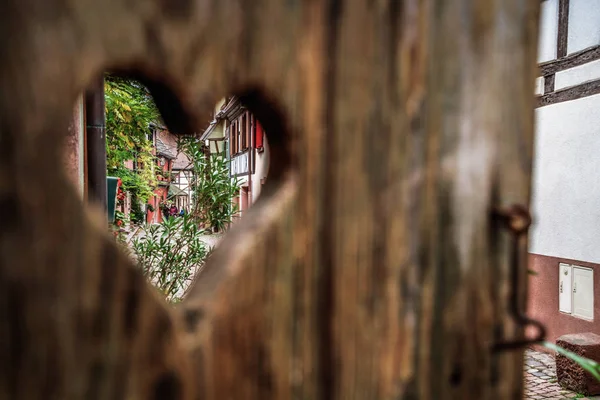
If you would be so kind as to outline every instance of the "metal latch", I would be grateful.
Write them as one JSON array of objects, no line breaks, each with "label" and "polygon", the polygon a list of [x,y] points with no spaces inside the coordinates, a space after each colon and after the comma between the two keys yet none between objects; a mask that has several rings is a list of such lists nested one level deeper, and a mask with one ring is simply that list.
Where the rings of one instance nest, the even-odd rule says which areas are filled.
[{"label": "metal latch", "polygon": [[502,342],[498,342],[493,345],[492,351],[502,351],[518,349],[533,344],[540,343],[545,339],[546,331],[545,326],[539,321],[529,318],[520,310],[519,299],[519,284],[520,268],[519,245],[520,239],[528,230],[531,223],[531,217],[526,207],[519,205],[514,205],[506,209],[495,209],[494,215],[500,218],[505,227],[512,235],[512,243],[510,263],[511,274],[510,297],[509,311],[514,321],[523,327],[530,326],[537,328],[538,335],[531,339],[521,339],[513,341]]}]

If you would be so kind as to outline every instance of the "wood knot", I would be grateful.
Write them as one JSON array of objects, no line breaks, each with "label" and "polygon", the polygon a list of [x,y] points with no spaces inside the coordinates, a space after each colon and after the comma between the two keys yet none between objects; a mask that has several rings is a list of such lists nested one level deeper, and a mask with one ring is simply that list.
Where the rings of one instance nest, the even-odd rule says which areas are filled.
[{"label": "wood knot", "polygon": [[190,0],[162,0],[161,3],[163,14],[170,18],[181,20],[185,20],[189,19],[191,14],[193,10],[193,2]]},{"label": "wood knot", "polygon": [[184,311],[184,315],[185,327],[187,332],[194,332],[198,324],[204,317],[204,312],[203,308],[199,307],[194,309],[188,309]]},{"label": "wood knot", "polygon": [[527,232],[532,222],[531,216],[528,210],[525,206],[518,204],[514,204],[507,208],[495,208],[495,214],[502,219],[507,229],[517,236],[526,232]]}]

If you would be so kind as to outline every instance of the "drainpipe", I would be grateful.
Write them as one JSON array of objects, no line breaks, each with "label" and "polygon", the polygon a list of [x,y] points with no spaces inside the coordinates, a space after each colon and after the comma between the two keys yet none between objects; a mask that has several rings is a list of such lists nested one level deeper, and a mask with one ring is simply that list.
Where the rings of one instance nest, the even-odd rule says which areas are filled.
[{"label": "drainpipe", "polygon": [[254,116],[248,111],[246,120],[247,122],[247,126],[246,128],[249,133],[250,138],[249,143],[249,152],[248,167],[249,171],[248,178],[248,183],[249,193],[248,206],[249,208],[254,204],[253,199],[254,193],[252,185],[252,169],[254,165],[254,158],[255,154],[254,149],[254,134],[253,130],[254,124]]},{"label": "drainpipe", "polygon": [[94,81],[86,91],[85,96],[85,106],[86,128],[88,179],[88,201],[95,204],[100,205],[105,214],[107,213],[107,187],[106,164],[106,146],[105,121],[104,76],[102,75]]}]

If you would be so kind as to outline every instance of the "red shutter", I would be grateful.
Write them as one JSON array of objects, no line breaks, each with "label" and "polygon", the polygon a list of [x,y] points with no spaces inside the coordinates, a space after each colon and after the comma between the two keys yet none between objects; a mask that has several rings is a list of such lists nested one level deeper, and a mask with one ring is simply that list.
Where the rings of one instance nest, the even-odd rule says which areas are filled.
[{"label": "red shutter", "polygon": [[251,121],[251,114],[248,112],[246,112],[245,117],[245,148],[249,148],[251,145],[251,126],[252,128]]},{"label": "red shutter", "polygon": [[256,127],[255,132],[255,148],[260,149],[264,148],[263,147],[263,134],[264,134],[262,126],[259,121],[255,118],[255,123]]}]

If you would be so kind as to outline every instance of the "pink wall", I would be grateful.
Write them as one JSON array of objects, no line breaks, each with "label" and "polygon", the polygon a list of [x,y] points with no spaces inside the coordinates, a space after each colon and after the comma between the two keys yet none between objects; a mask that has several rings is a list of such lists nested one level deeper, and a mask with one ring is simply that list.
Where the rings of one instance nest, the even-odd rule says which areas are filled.
[{"label": "pink wall", "polygon": [[161,223],[163,220],[163,216],[162,211],[159,204],[167,199],[168,191],[168,187],[160,186],[154,190],[154,196],[149,199],[148,204],[152,205],[154,209],[154,212],[148,211],[146,219],[147,223]]},{"label": "pink wall", "polygon": [[[581,261],[556,258],[534,254],[529,254],[529,269],[535,271],[536,275],[529,275],[528,314],[529,316],[542,322],[547,327],[547,340],[555,342],[558,337],[565,334],[589,332],[600,333],[600,300],[598,296],[600,292],[600,265]],[[573,264],[594,269],[594,321],[589,321],[559,312],[558,298],[559,294],[559,263],[566,263]]]},{"label": "pink wall", "polygon": [[65,153],[64,164],[68,178],[77,189],[78,193],[83,193],[83,176],[84,172],[82,167],[84,155],[81,150],[83,146],[83,115],[82,99],[80,97],[73,108],[73,112],[71,120],[69,124],[68,131],[65,141]]},{"label": "pink wall", "polygon": [[[160,203],[166,201],[168,196],[168,185],[166,186],[158,186],[154,191],[154,196],[149,199],[148,204],[152,205],[155,211],[151,212],[151,211],[148,212],[146,218],[147,223],[159,223],[163,221],[163,216],[162,211],[160,208]],[[159,168],[166,172],[172,172],[172,168],[173,160],[166,160],[165,165],[161,166],[157,164],[156,168]],[[163,179],[159,177],[159,181],[168,182],[170,181],[167,179]]]}]

